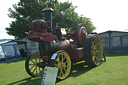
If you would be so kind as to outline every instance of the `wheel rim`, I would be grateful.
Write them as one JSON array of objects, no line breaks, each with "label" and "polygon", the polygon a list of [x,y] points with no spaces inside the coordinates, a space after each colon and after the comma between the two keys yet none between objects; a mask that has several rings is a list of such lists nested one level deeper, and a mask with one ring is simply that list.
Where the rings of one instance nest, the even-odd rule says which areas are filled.
[{"label": "wheel rim", "polygon": [[30,73],[34,76],[38,76],[43,73],[44,69],[45,68],[41,68],[37,66],[38,65],[36,64],[41,62],[41,57],[39,52],[36,52],[32,54],[29,60],[29,63],[28,64]]},{"label": "wheel rim", "polygon": [[103,51],[103,47],[102,42],[100,37],[96,36],[93,38],[93,39],[91,47],[91,52],[92,60],[94,63],[94,64],[98,66],[99,65],[102,63]]},{"label": "wheel rim", "polygon": [[69,56],[66,52],[62,52],[60,53],[59,53],[57,57],[55,66],[58,68],[58,73],[57,78],[63,80],[61,79],[65,79],[69,74],[71,69],[71,61]]}]

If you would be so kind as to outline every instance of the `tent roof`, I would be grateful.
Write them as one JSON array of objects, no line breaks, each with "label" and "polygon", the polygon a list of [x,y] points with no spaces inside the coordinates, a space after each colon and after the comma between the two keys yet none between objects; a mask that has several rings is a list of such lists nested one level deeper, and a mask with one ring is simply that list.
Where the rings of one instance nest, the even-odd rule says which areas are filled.
[{"label": "tent roof", "polygon": [[28,42],[16,40],[10,39],[0,39],[0,45],[11,42],[17,42],[17,44],[26,44]]},{"label": "tent roof", "polygon": [[13,41],[18,43],[16,44],[26,44],[28,42],[18,40],[13,40]]},{"label": "tent roof", "polygon": [[114,31],[108,30],[110,31],[101,32],[103,33],[97,33],[99,34],[110,33],[114,32],[119,33],[128,33],[127,31]]},{"label": "tent roof", "polygon": [[0,45],[3,44],[8,43],[12,41],[12,39],[1,39],[0,41]]}]

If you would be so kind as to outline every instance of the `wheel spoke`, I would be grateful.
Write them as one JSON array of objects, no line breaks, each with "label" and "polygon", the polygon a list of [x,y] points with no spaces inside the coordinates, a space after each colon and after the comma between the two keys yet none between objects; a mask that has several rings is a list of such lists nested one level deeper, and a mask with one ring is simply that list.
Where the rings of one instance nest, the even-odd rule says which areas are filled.
[{"label": "wheel spoke", "polygon": [[63,55],[63,62],[66,58],[66,55]]},{"label": "wheel spoke", "polygon": [[56,67],[60,68],[61,67],[57,64],[56,63]]},{"label": "wheel spoke", "polygon": [[97,41],[97,39],[95,37],[93,41],[95,44]]},{"label": "wheel spoke", "polygon": [[98,51],[95,53],[101,53],[103,51]]},{"label": "wheel spoke", "polygon": [[95,42],[92,42],[92,46],[95,46],[94,43]]},{"label": "wheel spoke", "polygon": [[93,56],[92,59],[94,61],[95,61],[95,57],[97,56]]},{"label": "wheel spoke", "polygon": [[64,74],[62,68],[61,71],[62,77]]},{"label": "wheel spoke", "polygon": [[61,55],[62,60],[61,63],[63,63],[63,55]]},{"label": "wheel spoke", "polygon": [[101,60],[96,56],[95,58],[99,61]]},{"label": "wheel spoke", "polygon": [[65,73],[67,70],[65,66],[64,69]]},{"label": "wheel spoke", "polygon": [[60,62],[59,58],[57,58],[56,61],[59,62]]},{"label": "wheel spoke", "polygon": [[67,71],[66,67],[68,67],[65,63],[63,68],[65,72]]},{"label": "wheel spoke", "polygon": [[100,45],[100,42],[99,42],[95,44],[96,46]]},{"label": "wheel spoke", "polygon": [[35,68],[32,73],[34,74],[34,73],[37,68],[37,66],[35,66]]},{"label": "wheel spoke", "polygon": [[39,69],[39,73],[40,71],[40,67],[38,67]]},{"label": "wheel spoke", "polygon": [[[38,76],[43,73],[44,69],[43,71],[43,68],[38,67],[36,64],[40,62],[41,58],[40,53],[39,52],[35,52],[31,54],[30,55],[27,59],[29,60],[27,61],[26,59],[26,63],[29,63],[25,65],[27,73],[30,75],[35,77]],[[28,66],[27,67],[27,65],[28,65]]]},{"label": "wheel spoke", "polygon": [[94,50],[91,52],[93,57],[94,56],[96,55],[96,51]]},{"label": "wheel spoke", "polygon": [[37,62],[37,54],[35,57],[35,61]]},{"label": "wheel spoke", "polygon": [[29,60],[34,63],[36,63],[31,59]]},{"label": "wheel spoke", "polygon": [[30,65],[34,65],[35,67],[35,64],[28,64]]},{"label": "wheel spoke", "polygon": [[32,69],[34,66],[34,65],[30,68],[31,71]]},{"label": "wheel spoke", "polygon": [[37,73],[37,66],[36,68],[36,75]]}]

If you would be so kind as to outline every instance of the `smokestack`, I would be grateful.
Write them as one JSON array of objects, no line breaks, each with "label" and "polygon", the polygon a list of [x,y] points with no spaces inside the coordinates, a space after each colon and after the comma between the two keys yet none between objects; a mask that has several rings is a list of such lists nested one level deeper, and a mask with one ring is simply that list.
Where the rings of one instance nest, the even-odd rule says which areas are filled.
[{"label": "smokestack", "polygon": [[46,22],[50,22],[51,24],[51,26],[48,30],[48,32],[52,32],[53,28],[52,30],[52,12],[55,11],[51,8],[45,8],[44,7],[43,12],[45,12],[45,20]]}]

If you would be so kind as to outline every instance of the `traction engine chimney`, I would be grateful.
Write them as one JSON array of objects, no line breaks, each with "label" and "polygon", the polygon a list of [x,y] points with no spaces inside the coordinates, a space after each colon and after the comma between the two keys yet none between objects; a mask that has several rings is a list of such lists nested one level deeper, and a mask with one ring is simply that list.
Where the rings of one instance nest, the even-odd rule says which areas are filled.
[{"label": "traction engine chimney", "polygon": [[51,8],[44,8],[43,11],[45,14],[45,20],[48,24],[48,28],[49,27],[47,30],[48,32],[52,32],[53,31],[52,26],[52,12],[55,11]]}]

